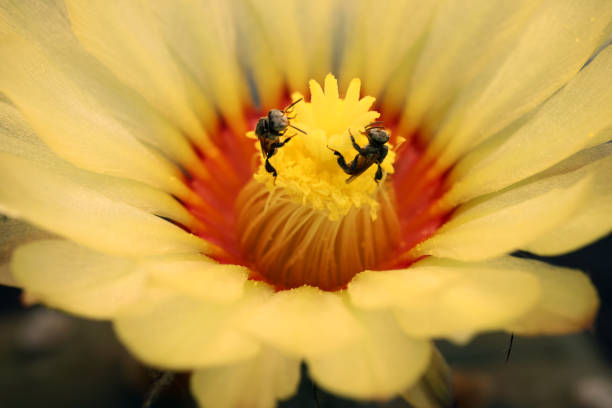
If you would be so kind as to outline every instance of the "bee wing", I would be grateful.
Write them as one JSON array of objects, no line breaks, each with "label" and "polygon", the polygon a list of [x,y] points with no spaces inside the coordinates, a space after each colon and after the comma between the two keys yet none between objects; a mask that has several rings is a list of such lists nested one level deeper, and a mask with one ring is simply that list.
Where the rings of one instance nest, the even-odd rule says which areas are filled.
[{"label": "bee wing", "polygon": [[273,142],[266,138],[262,136],[259,136],[259,140],[261,148],[261,152],[264,159],[266,159],[268,154],[270,150],[270,147]]},{"label": "bee wing", "polygon": [[351,175],[346,181],[347,184],[351,182],[357,177],[364,173],[374,162],[371,158],[361,155],[358,156],[356,167],[355,165],[354,170],[354,174]]}]

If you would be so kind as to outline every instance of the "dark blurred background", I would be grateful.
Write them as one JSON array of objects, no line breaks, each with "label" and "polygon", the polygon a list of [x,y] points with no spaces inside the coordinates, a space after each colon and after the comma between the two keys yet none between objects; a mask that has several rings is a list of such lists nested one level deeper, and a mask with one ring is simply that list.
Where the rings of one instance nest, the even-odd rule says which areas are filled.
[{"label": "dark blurred background", "polygon": [[[505,362],[510,335],[503,333],[493,333],[479,336],[466,347],[457,347],[442,341],[438,345],[452,368],[458,406],[467,407],[612,408],[612,235],[604,239],[579,251],[559,257],[543,258],[550,263],[582,269],[590,276],[601,294],[601,308],[594,329],[581,334],[557,337],[515,338],[509,362]],[[28,308],[21,305],[20,290],[0,286],[0,408],[7,408],[99,408],[140,408],[162,374],[142,366],[132,358],[117,341],[108,323],[80,319],[38,306]],[[314,387],[304,374],[297,396],[281,404],[282,408],[321,407],[407,407],[400,399],[383,403],[359,403],[338,398]],[[150,406],[154,408],[168,408],[197,407],[189,394],[187,374],[179,374],[163,388]],[[520,253],[515,255],[530,257],[529,254]]]}]

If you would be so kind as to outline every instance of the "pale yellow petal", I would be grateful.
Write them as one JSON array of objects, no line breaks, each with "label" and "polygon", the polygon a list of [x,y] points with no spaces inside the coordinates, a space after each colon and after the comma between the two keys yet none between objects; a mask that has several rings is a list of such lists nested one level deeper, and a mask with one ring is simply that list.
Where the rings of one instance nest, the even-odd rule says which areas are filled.
[{"label": "pale yellow petal", "polygon": [[239,6],[234,8],[233,12],[236,20],[240,22],[237,26],[237,44],[248,44],[252,46],[238,48],[239,60],[249,69],[248,74],[252,79],[253,95],[254,102],[260,106],[263,111],[280,107],[286,86],[283,75],[282,68],[276,61],[274,56],[276,51],[274,42],[269,40],[266,33],[260,16],[248,0],[241,0],[236,2]]},{"label": "pale yellow petal", "polygon": [[454,401],[451,371],[440,352],[432,344],[432,352],[429,367],[416,385],[402,392],[401,397],[414,407],[421,408],[446,408],[452,406]]},{"label": "pale yellow petal", "polygon": [[430,346],[427,341],[410,338],[403,333],[390,312],[370,312],[354,310],[354,314],[366,328],[367,334],[358,341],[334,351],[307,359],[310,374],[315,381],[324,388],[334,393],[352,398],[369,399],[385,399],[393,397],[417,381],[429,364]]},{"label": "pale yellow petal", "polygon": [[505,330],[524,335],[561,334],[575,332],[583,330],[589,327],[595,318],[599,303],[597,292],[589,278],[581,271],[558,267],[535,261],[529,261],[508,257],[503,260],[505,266],[509,268],[519,268],[535,276],[540,282],[541,293],[538,302],[528,311],[504,326]]},{"label": "pale yellow petal", "polygon": [[495,191],[528,177],[553,165],[584,148],[587,144],[607,142],[607,138],[602,131],[612,124],[612,88],[610,80],[612,73],[612,46],[604,50],[564,88],[554,96],[537,112],[535,116],[516,132],[505,140],[495,141],[484,145],[470,153],[453,171],[451,178],[453,184],[446,200],[454,203],[463,202],[479,195]]},{"label": "pale yellow petal", "polygon": [[[81,93],[95,99],[102,105],[98,110],[108,115],[107,120],[117,121],[135,137],[161,150],[166,155],[179,162],[184,166],[194,172],[203,172],[201,163],[183,134],[155,111],[140,95],[123,84],[96,60],[84,51],[73,34],[63,0],[45,1],[25,1],[15,2],[0,0],[0,20],[4,29],[30,42],[40,46],[47,59],[44,63],[53,65],[54,70],[63,70],[67,73],[67,82],[58,81],[45,89],[55,91],[55,98],[74,97],[73,93],[67,91],[69,85],[77,87]],[[57,81],[50,70],[49,81]],[[11,54],[11,60],[19,56]]]},{"label": "pale yellow petal", "polygon": [[486,72],[481,72],[477,81],[471,86],[465,88],[451,110],[431,146],[430,152],[436,155],[441,166],[449,165],[472,148],[539,105],[571,79],[603,42],[607,40],[611,30],[612,3],[607,0],[545,0],[538,8],[526,27],[520,31],[520,37],[505,57],[498,59],[500,65]]},{"label": "pale yellow petal", "polygon": [[12,273],[17,283],[29,293],[48,305],[82,316],[93,318],[110,318],[121,308],[137,300],[140,296],[145,285],[145,274],[137,269],[134,261],[123,258],[114,257],[99,253],[67,241],[55,240],[43,240],[21,246],[15,251],[11,264]]},{"label": "pale yellow petal", "polygon": [[[246,37],[251,49],[246,51],[251,63],[257,73],[263,74],[261,66],[273,65],[280,71],[281,79],[286,79],[289,89],[303,93],[307,90],[308,80],[313,78],[319,81],[329,72],[332,65],[333,49],[333,40],[338,21],[337,6],[340,3],[336,0],[314,0],[306,2],[299,2],[279,0],[255,0],[244,3],[245,9],[241,12],[255,14],[256,18],[250,21],[250,29],[255,33],[253,38]],[[267,89],[260,88],[264,98]],[[264,40],[264,44],[251,40]],[[266,82],[274,88],[274,84],[268,80]],[[268,76],[274,71],[267,71]]]},{"label": "pale yellow petal", "polygon": [[[341,54],[340,73],[343,89],[353,77],[359,77],[363,82],[365,94],[376,96],[381,94],[389,81],[394,77],[393,73],[401,67],[400,72],[409,72],[416,55],[413,51],[417,48],[439,1],[421,1],[415,0],[396,2],[365,1],[342,2],[342,11],[347,17],[342,27],[345,40]],[[389,91],[406,92],[407,82],[395,84]]]},{"label": "pale yellow petal", "polygon": [[[104,84],[87,79],[88,69],[77,69],[79,60],[90,58],[82,55],[74,56],[70,47],[65,60],[46,54],[46,51],[22,39],[7,34],[7,40],[1,43],[0,53],[5,56],[5,63],[0,66],[0,90],[8,95],[40,138],[58,155],[79,167],[95,172],[136,180],[162,189],[183,198],[189,198],[190,192],[183,183],[179,169],[132,136],[125,126],[115,119],[113,112],[109,112],[99,97],[93,97],[98,92],[105,95]],[[76,60],[74,65],[68,62]]]},{"label": "pale yellow petal", "polygon": [[128,256],[139,256],[206,251],[207,245],[204,241],[186,232],[167,221],[124,203],[113,200],[89,188],[79,184],[62,174],[49,172],[46,168],[21,158],[0,152],[0,177],[2,188],[0,192],[0,211],[14,218],[22,218],[35,225],[75,241],[81,244],[110,254]]},{"label": "pale yellow petal", "polygon": [[185,226],[193,226],[196,222],[193,216],[188,213],[184,207],[168,194],[147,185],[135,181],[92,173],[73,166],[56,156],[36,135],[14,107],[4,102],[0,102],[0,152],[5,152],[32,161],[51,172],[65,176],[74,182],[98,192],[113,200],[123,202],[157,215],[174,220]]},{"label": "pale yellow petal", "polygon": [[252,312],[243,323],[243,327],[250,333],[273,346],[297,357],[310,356],[335,350],[345,347],[350,343],[357,340],[364,333],[360,323],[353,317],[343,300],[342,295],[335,293],[325,292],[317,288],[305,286],[299,288],[277,292],[266,302]]},{"label": "pale yellow petal", "polygon": [[10,286],[12,287],[16,287],[19,285],[18,284],[14,279],[10,270],[9,264],[5,263],[0,265],[0,285]]},{"label": "pale yellow petal", "polygon": [[240,314],[260,303],[267,292],[265,288],[252,284],[245,291],[245,296],[240,301],[229,304],[210,303],[174,292],[163,290],[149,290],[145,298],[127,308],[114,319],[114,327],[121,341],[141,360],[153,366],[179,370],[188,370],[196,368],[227,364],[253,358],[260,350],[259,344],[235,329],[234,324]]},{"label": "pale yellow petal", "polygon": [[415,255],[430,255],[467,261],[476,261],[495,257],[515,250],[535,240],[539,236],[551,230],[568,219],[580,206],[588,196],[593,180],[593,172],[588,168],[582,168],[571,172],[526,182],[499,192],[476,199],[460,207],[452,215],[450,220],[429,239],[418,245],[414,250]]},{"label": "pale yellow petal", "polygon": [[483,1],[458,2],[454,1],[439,2],[427,36],[424,41],[414,71],[409,80],[409,87],[405,85],[401,90],[407,98],[400,126],[408,131],[424,126],[434,127],[443,119],[445,111],[458,93],[474,80],[481,77],[492,64],[498,64],[513,43],[519,37],[527,22],[541,1],[525,0],[487,0]]},{"label": "pale yellow petal", "polygon": [[524,247],[528,251],[547,256],[556,255],[572,251],[580,248],[603,237],[612,231],[612,144],[607,144],[586,150],[573,156],[551,169],[557,171],[562,166],[585,166],[594,168],[594,182],[588,196],[572,217],[549,232]]},{"label": "pale yellow petal", "polygon": [[289,397],[295,393],[300,377],[300,361],[288,358],[272,348],[262,348],[261,352],[252,359],[232,365],[196,370],[191,378],[191,389],[197,401],[204,407],[227,408],[273,408],[277,406],[277,401]]},{"label": "pale yellow petal", "polygon": [[15,219],[10,218],[0,214],[0,266],[8,262],[14,249],[20,245],[35,240],[46,238],[50,238],[51,234],[41,230],[25,222]]},{"label": "pale yellow petal", "polygon": [[586,147],[593,147],[601,144],[604,143],[612,142],[612,125],[604,129],[599,132],[599,133],[589,140],[589,142]]},{"label": "pale yellow petal", "polygon": [[243,294],[244,284],[248,276],[248,268],[237,265],[225,265],[199,254],[189,256],[181,255],[143,261],[142,266],[148,273],[152,284],[171,288],[180,293],[199,298],[205,301],[228,303],[238,300]]},{"label": "pale yellow petal", "polygon": [[57,50],[62,48],[69,44],[75,44],[75,39],[71,31],[70,25],[66,11],[62,0],[39,1],[35,0],[24,1],[0,0],[0,32],[7,30],[11,31],[31,41],[41,45],[46,48]]},{"label": "pale yellow petal", "polygon": [[198,108],[203,109],[205,117],[211,115],[205,112],[210,109],[209,103],[186,72],[182,71],[175,58],[166,45],[152,11],[142,3],[126,0],[118,0],[111,2],[96,0],[86,2],[67,0],[66,5],[73,30],[84,48],[109,68],[117,77],[140,93],[159,112],[182,129],[196,143],[206,143],[207,138],[198,118]]},{"label": "pale yellow petal", "polygon": [[540,291],[538,279],[517,267],[513,268],[501,266],[494,261],[479,263],[466,263],[430,257],[406,269],[391,271],[367,271],[357,275],[349,285],[348,291],[353,304],[360,308],[369,309],[388,309],[393,310],[404,331],[411,336],[422,338],[441,336],[457,338],[466,338],[478,331],[498,329],[513,319],[529,310],[538,299]]},{"label": "pale yellow petal", "polygon": [[[214,0],[205,2],[194,0],[184,0],[172,1],[158,0],[145,2],[146,6],[152,9],[156,19],[159,20],[161,33],[174,57],[184,64],[186,71],[193,76],[204,92],[209,95],[225,118],[228,125],[238,133],[244,133],[243,110],[249,97],[245,76],[241,70],[237,56],[237,30],[242,21],[238,20],[229,2],[222,0]],[[210,109],[204,117],[200,113],[199,118],[205,125],[214,123],[215,110]],[[209,125],[210,131],[215,129]]]}]

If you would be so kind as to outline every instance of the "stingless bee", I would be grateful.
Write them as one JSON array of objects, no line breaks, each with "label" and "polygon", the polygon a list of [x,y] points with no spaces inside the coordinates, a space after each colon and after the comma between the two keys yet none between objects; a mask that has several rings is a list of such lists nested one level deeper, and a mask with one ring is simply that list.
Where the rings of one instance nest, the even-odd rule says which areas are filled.
[{"label": "stingless bee", "polygon": [[288,117],[293,111],[295,105],[304,98],[300,98],[292,103],[283,110],[274,109],[269,111],[267,117],[263,117],[259,119],[256,126],[255,133],[259,140],[262,153],[265,159],[265,167],[266,171],[272,174],[276,180],[277,174],[276,169],[270,164],[269,159],[275,154],[277,150],[283,146],[296,135],[288,136],[282,143],[279,138],[284,135],[290,127],[306,135],[306,132],[290,124],[290,121],[296,117]]},{"label": "stingless bee", "polygon": [[357,144],[349,128],[349,133],[351,140],[353,146],[358,153],[354,158],[351,163],[347,165],[344,156],[338,151],[328,147],[337,157],[337,161],[344,172],[350,175],[345,182],[349,183],[364,172],[374,164],[377,164],[378,168],[374,178],[377,184],[382,179],[383,173],[381,165],[388,153],[388,148],[385,144],[389,139],[389,135],[382,125],[382,121],[377,121],[371,123],[365,127],[365,132],[360,132],[368,138],[369,144],[363,148]]}]

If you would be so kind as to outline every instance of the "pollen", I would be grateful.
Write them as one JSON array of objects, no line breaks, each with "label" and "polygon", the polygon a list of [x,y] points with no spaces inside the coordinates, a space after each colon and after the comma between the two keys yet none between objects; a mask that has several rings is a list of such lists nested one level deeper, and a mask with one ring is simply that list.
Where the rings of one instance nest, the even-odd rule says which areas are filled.
[{"label": "pollen", "polygon": [[[366,126],[377,120],[381,114],[370,109],[376,99],[370,96],[360,97],[361,81],[355,78],[350,82],[344,98],[340,98],[337,80],[331,73],[325,77],[324,90],[317,81],[311,80],[309,84],[311,96],[309,103],[300,93],[295,93],[291,96],[293,101],[304,99],[293,106],[291,124],[283,138],[292,138],[278,150],[269,160],[277,173],[276,177],[267,170],[263,160],[254,176],[256,181],[266,186],[272,196],[279,194],[285,199],[320,212],[331,220],[338,220],[347,215],[353,209],[366,209],[373,220],[377,217],[380,206],[377,197],[387,175],[393,173],[393,163],[396,156],[392,146],[388,145],[389,151],[381,165],[384,174],[382,182],[378,183],[374,180],[378,165],[373,165],[350,182],[346,183],[348,176],[339,165],[332,149],[341,153],[349,164],[358,153],[352,145],[350,134],[354,136],[357,143],[363,147],[367,146],[368,138],[362,133]],[[257,139],[255,132],[248,132],[247,137]],[[257,143],[257,149],[261,152],[261,145]],[[294,128],[304,130],[303,134]]]}]

